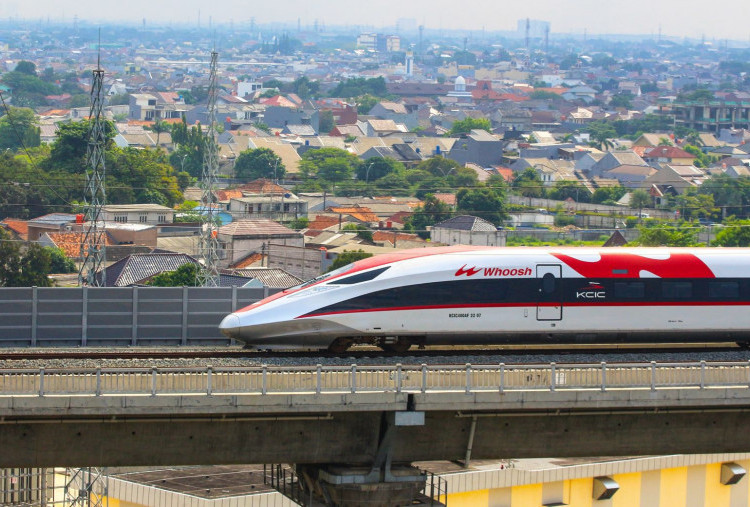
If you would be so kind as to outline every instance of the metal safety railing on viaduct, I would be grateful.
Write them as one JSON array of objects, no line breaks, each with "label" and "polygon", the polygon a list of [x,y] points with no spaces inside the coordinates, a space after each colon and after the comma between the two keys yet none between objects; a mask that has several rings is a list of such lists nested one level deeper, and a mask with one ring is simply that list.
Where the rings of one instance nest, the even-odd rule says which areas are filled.
[{"label": "metal safety railing on viaduct", "polygon": [[395,422],[393,461],[462,460],[470,448],[475,459],[557,456],[628,455],[722,452],[750,452],[750,433],[744,430],[750,407],[750,362],[721,363],[689,363],[582,364],[437,366],[429,365],[211,368],[84,369],[0,370],[0,466],[114,466],[231,463],[373,463],[384,425]]}]

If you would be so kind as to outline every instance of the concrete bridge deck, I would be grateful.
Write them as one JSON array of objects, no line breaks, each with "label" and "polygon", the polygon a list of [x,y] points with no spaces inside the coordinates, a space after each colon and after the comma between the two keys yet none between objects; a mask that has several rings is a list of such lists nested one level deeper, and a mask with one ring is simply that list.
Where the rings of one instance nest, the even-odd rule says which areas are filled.
[{"label": "concrete bridge deck", "polygon": [[372,464],[384,426],[396,416],[393,459],[400,462],[465,459],[468,450],[475,459],[563,456],[683,454],[717,452],[750,452],[750,434],[744,430],[750,406],[750,363],[676,364],[497,366],[338,367],[159,370],[2,370],[0,374],[0,467],[107,466],[254,463],[335,463],[345,457],[348,463]]}]

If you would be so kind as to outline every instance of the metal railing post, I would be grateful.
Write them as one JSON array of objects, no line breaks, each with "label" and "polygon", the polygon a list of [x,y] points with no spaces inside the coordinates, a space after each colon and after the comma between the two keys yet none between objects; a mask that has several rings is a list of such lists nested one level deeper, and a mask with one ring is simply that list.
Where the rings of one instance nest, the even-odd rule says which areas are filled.
[{"label": "metal railing post", "polygon": [[207,369],[206,390],[207,395],[210,396],[212,395],[212,366],[208,364]]},{"label": "metal railing post", "polygon": [[265,363],[262,366],[262,395],[266,395],[267,393],[267,371],[268,367]]},{"label": "metal railing post", "polygon": [[651,390],[654,391],[656,390],[656,363],[655,361],[651,361]]},{"label": "metal railing post", "polygon": [[606,391],[606,362],[602,361],[601,364],[601,391],[604,392]]},{"label": "metal railing post", "polygon": [[322,364],[317,364],[316,369],[316,394],[321,394],[322,386]]},{"label": "metal railing post", "polygon": [[356,364],[352,364],[351,367],[351,379],[350,383],[351,393],[355,393],[356,391],[356,384],[357,386],[356,379]]},{"label": "metal railing post", "polygon": [[557,363],[553,362],[551,363],[550,364],[551,368],[550,373],[551,371],[550,380],[550,391],[554,393],[556,385],[556,364]]},{"label": "metal railing post", "polygon": [[504,363],[500,363],[500,374],[499,391],[501,394],[504,393],[504,385],[505,369],[505,365]]},{"label": "metal railing post", "polygon": [[156,396],[157,388],[157,368],[153,366],[152,370],[151,381],[151,396]]},{"label": "metal railing post", "polygon": [[39,369],[39,390],[38,395],[41,397],[45,396],[44,395],[44,385],[45,367],[44,369],[43,367]]},{"label": "metal railing post", "polygon": [[465,394],[470,394],[471,390],[471,364],[467,362],[465,366],[466,368],[465,390]]},{"label": "metal railing post", "polygon": [[38,315],[38,287],[33,285],[32,290],[32,303],[31,326],[31,346],[34,347],[37,345],[37,337]]},{"label": "metal railing post", "polygon": [[96,372],[96,396],[101,396],[102,392],[101,381],[101,367],[97,367]]},{"label": "metal railing post", "polygon": [[421,392],[424,393],[426,392],[427,382],[427,365],[423,363],[421,366],[422,376]]},{"label": "metal railing post", "polygon": [[705,368],[706,364],[705,360],[701,360],[700,365],[701,363],[700,380],[700,389],[704,389],[705,385]]},{"label": "metal railing post", "polygon": [[402,365],[403,364],[399,363],[396,366],[396,391],[397,393],[401,393],[402,389],[402,380],[403,382],[402,373]]}]

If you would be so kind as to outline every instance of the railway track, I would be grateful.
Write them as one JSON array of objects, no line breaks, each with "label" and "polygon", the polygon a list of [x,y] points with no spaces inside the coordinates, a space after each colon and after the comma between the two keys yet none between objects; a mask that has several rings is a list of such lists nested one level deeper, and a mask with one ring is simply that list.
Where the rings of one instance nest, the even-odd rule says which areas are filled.
[{"label": "railway track", "polygon": [[667,346],[663,344],[643,345],[617,345],[590,347],[580,345],[564,346],[525,346],[511,345],[495,346],[449,347],[431,346],[424,349],[413,349],[406,352],[386,352],[374,347],[358,347],[341,354],[315,350],[273,351],[261,351],[237,348],[225,349],[220,348],[200,349],[161,348],[139,349],[122,348],[102,349],[16,349],[4,351],[0,350],[0,361],[7,362],[21,361],[82,360],[172,360],[228,359],[257,361],[272,360],[305,360],[309,362],[317,359],[350,361],[361,359],[381,359],[390,362],[401,359],[417,360],[421,358],[429,359],[444,358],[463,363],[462,359],[491,358],[498,356],[510,359],[517,358],[527,362],[531,358],[557,356],[561,363],[574,361],[565,361],[582,355],[594,357],[599,356],[608,361],[617,361],[618,357],[676,354],[680,356],[693,356],[729,353],[740,353],[744,350],[733,343],[718,344],[714,343],[699,344],[678,344]]}]

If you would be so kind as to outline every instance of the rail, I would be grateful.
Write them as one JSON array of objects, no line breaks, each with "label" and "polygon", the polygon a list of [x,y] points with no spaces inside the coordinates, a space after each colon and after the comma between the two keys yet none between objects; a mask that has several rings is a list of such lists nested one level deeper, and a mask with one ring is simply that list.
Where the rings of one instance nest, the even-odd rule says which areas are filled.
[{"label": "rail", "polygon": [[27,396],[188,395],[252,394],[256,395],[384,392],[409,393],[445,392],[536,391],[643,389],[745,387],[750,387],[750,362],[702,362],[691,363],[624,363],[516,365],[446,365],[340,366],[286,366],[178,368],[0,369],[0,396]]}]

